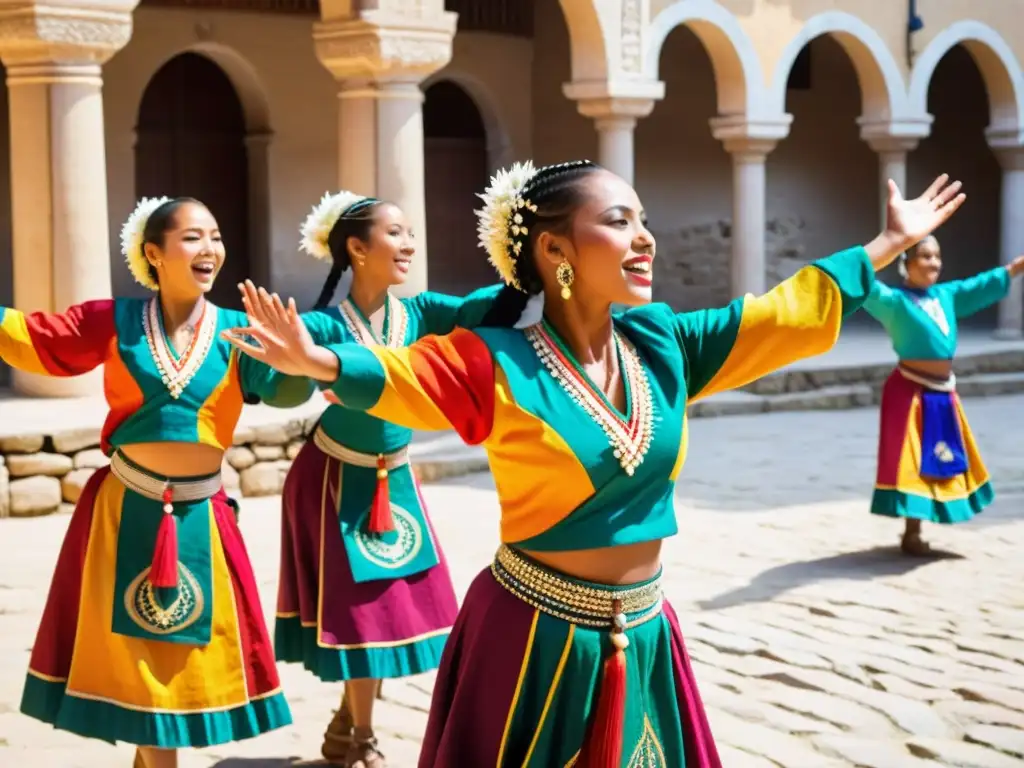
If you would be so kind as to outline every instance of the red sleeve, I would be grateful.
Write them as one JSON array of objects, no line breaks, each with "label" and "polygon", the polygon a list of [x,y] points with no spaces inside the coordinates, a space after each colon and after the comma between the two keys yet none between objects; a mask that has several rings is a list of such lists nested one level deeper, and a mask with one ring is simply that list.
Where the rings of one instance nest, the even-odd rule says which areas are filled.
[{"label": "red sleeve", "polygon": [[27,314],[8,308],[0,308],[0,359],[15,368],[26,372],[52,376],[74,376],[86,373],[103,364],[108,356],[111,343],[116,337],[114,299],[92,301],[73,306],[61,314],[38,312]]}]

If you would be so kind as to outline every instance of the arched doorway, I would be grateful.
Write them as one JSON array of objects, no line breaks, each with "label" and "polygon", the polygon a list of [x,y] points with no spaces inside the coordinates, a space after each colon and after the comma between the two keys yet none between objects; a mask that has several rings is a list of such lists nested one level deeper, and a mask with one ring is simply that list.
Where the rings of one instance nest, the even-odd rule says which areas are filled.
[{"label": "arched doorway", "polygon": [[460,295],[495,281],[495,274],[484,253],[477,245],[477,221],[474,211],[482,204],[477,194],[483,191],[489,178],[488,171],[486,129],[479,110],[470,96],[458,85],[449,81],[440,81],[428,87],[423,109],[425,166],[425,207],[427,224],[428,284],[432,290]]},{"label": "arched doorway", "polygon": [[[10,152],[9,107],[7,87],[0,87],[0,306],[11,306],[13,302],[13,278],[12,218],[10,172],[11,159]],[[0,386],[6,387],[10,382],[10,369],[0,362]],[[6,83],[6,70],[0,63],[0,83]]]},{"label": "arched doorway", "polygon": [[[963,45],[954,45],[935,66],[928,89],[927,110],[934,118],[931,133],[908,158],[908,187],[911,191],[922,190],[938,173],[948,173],[952,178],[962,180],[969,202],[936,232],[944,256],[942,280],[960,279],[997,266],[999,262],[1002,170],[986,139],[991,114],[987,84],[970,51]],[[991,327],[995,325],[998,309],[993,306],[961,321],[961,325]]]},{"label": "arched doorway", "polygon": [[168,61],[153,77],[143,94],[138,116],[135,155],[135,196],[192,196],[205,202],[218,220],[228,257],[211,296],[212,301],[222,306],[237,308],[241,306],[236,283],[250,276],[248,207],[249,187],[245,116],[238,94],[224,71],[207,57],[193,53],[183,53]]}]

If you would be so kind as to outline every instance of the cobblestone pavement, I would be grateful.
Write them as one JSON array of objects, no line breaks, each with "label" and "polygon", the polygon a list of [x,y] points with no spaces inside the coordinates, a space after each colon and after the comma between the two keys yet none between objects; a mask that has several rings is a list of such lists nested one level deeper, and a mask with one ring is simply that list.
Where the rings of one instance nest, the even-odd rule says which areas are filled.
[{"label": "cobblestone pavement", "polygon": [[[681,533],[666,543],[667,593],[677,607],[726,768],[829,768],[836,765],[869,768],[1024,767],[1024,639],[1024,466],[1020,459],[1024,396],[968,401],[967,409],[995,479],[999,500],[980,519],[968,525],[928,532],[945,555],[932,560],[907,560],[894,549],[900,524],[866,515],[877,426],[875,412],[793,413],[694,421],[690,459],[679,486]],[[67,517],[0,521],[0,765],[39,768],[113,768],[131,765],[131,748],[109,746],[55,732],[17,713],[24,670]],[[293,757],[315,758],[340,686],[322,684],[291,666],[281,668],[297,724],[252,741],[183,754],[182,768],[281,768]],[[490,477],[479,475],[425,488],[460,593],[488,561],[497,540],[497,510]],[[428,706],[432,675],[387,684],[378,713],[380,735],[393,767],[414,766]],[[242,520],[269,616],[275,593],[279,519],[277,498],[246,501]]]}]

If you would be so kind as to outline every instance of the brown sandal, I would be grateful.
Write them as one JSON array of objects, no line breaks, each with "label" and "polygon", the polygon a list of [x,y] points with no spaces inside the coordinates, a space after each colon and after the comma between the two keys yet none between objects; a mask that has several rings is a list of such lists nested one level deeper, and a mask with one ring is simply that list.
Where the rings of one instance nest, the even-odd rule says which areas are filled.
[{"label": "brown sandal", "polygon": [[135,753],[135,757],[133,765],[133,768],[147,768],[146,763],[142,756],[142,755],[138,748]]},{"label": "brown sandal", "polygon": [[325,760],[333,764],[344,765],[353,746],[353,720],[347,704],[347,699],[343,698],[341,706],[335,713],[325,732],[321,753]]},{"label": "brown sandal", "polygon": [[378,748],[378,740],[372,736],[353,743],[350,748],[346,757],[346,768],[386,768],[386,762],[383,754]]}]

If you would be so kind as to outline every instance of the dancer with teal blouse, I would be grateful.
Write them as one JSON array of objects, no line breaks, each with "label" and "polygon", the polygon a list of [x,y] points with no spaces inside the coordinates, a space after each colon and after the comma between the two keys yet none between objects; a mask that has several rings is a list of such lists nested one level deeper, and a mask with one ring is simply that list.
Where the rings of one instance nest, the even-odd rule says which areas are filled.
[{"label": "dancer with teal blouse", "polygon": [[[314,432],[293,463],[284,485],[281,569],[275,630],[275,651],[278,661],[299,663],[323,681],[345,681],[343,701],[325,732],[322,754],[329,762],[355,768],[382,768],[385,762],[372,725],[373,707],[381,679],[404,677],[436,669],[457,613],[457,603],[447,564],[423,503],[408,457],[412,430],[345,407],[333,397]],[[489,308],[500,287],[483,289],[464,299],[431,292],[400,300],[389,291],[405,282],[415,255],[415,236],[401,209],[391,203],[343,191],[323,198],[303,224],[301,249],[333,264],[314,311],[302,315],[310,331],[320,344],[344,343],[401,348],[428,334],[447,334],[457,326],[474,326]],[[340,304],[330,304],[343,272],[352,269],[351,289]]]},{"label": "dancer with teal blouse", "polygon": [[[444,651],[419,762],[420,768],[463,766],[720,768],[721,764],[695,683],[679,623],[662,590],[661,540],[679,532],[672,498],[687,449],[687,403],[742,385],[802,358],[823,353],[834,345],[843,318],[859,308],[872,290],[874,273],[949,217],[964,198],[941,176],[920,199],[905,201],[891,182],[886,230],[871,242],[818,260],[762,296],[741,297],[724,308],[680,313],[651,302],[655,242],[636,191],[619,177],[587,161],[535,169],[528,163],[499,173],[486,193],[480,217],[481,240],[506,286],[479,328],[420,339],[405,349],[349,343],[318,346],[291,301],[250,292],[246,304],[257,345],[245,340],[245,328],[225,334],[240,349],[286,374],[309,376],[331,389],[348,408],[413,429],[454,430],[468,443],[486,448],[501,508],[501,544],[492,564],[472,583]],[[613,314],[615,303],[631,308]]]},{"label": "dancer with teal blouse", "polygon": [[967,279],[938,283],[943,264],[938,240],[932,236],[921,241],[910,256],[903,254],[898,262],[903,284],[894,288],[877,281],[863,309],[879,321],[888,333],[900,362],[883,387],[880,414],[880,432],[876,481],[870,509],[872,513],[906,520],[900,548],[909,555],[927,555],[931,549],[921,536],[922,522],[952,524],[967,521],[994,501],[992,485],[956,391],[953,363],[958,343],[958,321],[1001,301],[1010,290],[1012,279],[1024,270],[1024,257]]}]

